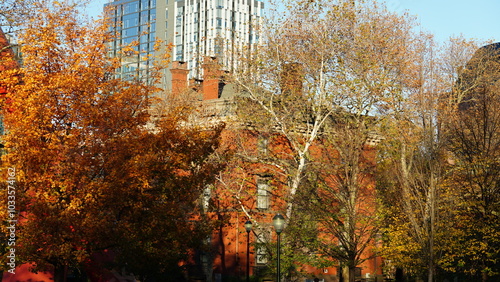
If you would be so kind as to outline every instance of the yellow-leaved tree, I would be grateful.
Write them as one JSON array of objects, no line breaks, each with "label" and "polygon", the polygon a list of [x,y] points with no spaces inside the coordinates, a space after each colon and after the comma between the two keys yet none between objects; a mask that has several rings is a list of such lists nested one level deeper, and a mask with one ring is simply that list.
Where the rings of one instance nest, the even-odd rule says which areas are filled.
[{"label": "yellow-leaved tree", "polygon": [[500,277],[500,187],[499,183],[500,167],[500,113],[498,109],[500,105],[500,43],[494,43],[482,47],[477,50],[460,72],[452,93],[451,98],[455,103],[451,106],[451,113],[446,123],[446,136],[448,143],[448,148],[453,158],[453,164],[448,177],[449,185],[455,190],[456,204],[455,208],[453,232],[447,237],[446,251],[447,255],[442,261],[447,270],[464,274],[471,281],[497,281]]}]

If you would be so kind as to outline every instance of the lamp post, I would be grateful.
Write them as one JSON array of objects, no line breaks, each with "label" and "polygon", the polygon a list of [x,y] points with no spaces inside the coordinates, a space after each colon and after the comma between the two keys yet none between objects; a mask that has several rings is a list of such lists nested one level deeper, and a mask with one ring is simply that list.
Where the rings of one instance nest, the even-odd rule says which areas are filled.
[{"label": "lamp post", "polygon": [[250,238],[250,232],[252,228],[252,222],[249,220],[245,222],[244,226],[247,233],[247,248],[246,271],[246,282],[249,282],[250,262],[250,255],[249,257],[250,251],[249,246]]},{"label": "lamp post", "polygon": [[277,234],[277,282],[280,282],[280,275],[281,277],[280,268],[280,235],[283,230],[285,222],[284,218],[281,214],[277,213],[273,218],[273,225]]}]

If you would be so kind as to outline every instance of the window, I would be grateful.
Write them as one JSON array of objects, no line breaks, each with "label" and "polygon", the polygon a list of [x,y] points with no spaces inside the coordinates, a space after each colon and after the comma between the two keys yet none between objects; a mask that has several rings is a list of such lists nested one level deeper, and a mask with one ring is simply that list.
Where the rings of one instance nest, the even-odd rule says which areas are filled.
[{"label": "window", "polygon": [[140,37],[140,42],[141,44],[146,43],[149,41],[149,37],[148,34],[142,34]]},{"label": "window", "polygon": [[[202,251],[200,251],[199,255],[200,255],[199,259],[200,259],[199,263],[205,266],[209,263],[210,259],[210,254],[206,252]],[[204,240],[203,240],[204,245],[210,246],[212,242],[211,237],[209,236]]]},{"label": "window", "polygon": [[139,8],[139,6],[138,2],[129,2],[131,3],[124,4],[124,14],[128,14],[137,12]]},{"label": "window", "polygon": [[133,63],[133,64],[124,65],[122,69],[122,70],[124,73],[128,73],[135,72],[137,69],[137,63]]},{"label": "window", "polygon": [[145,24],[149,22],[149,12],[147,11],[143,11],[142,13],[141,11],[140,18],[140,22],[141,24]]},{"label": "window", "polygon": [[262,155],[267,155],[268,153],[269,142],[269,138],[268,136],[260,135],[259,136],[257,140],[257,149],[259,154]]},{"label": "window", "polygon": [[137,36],[138,34],[138,27],[132,27],[134,28],[124,29],[122,35],[124,37]]},{"label": "window", "polygon": [[222,49],[220,45],[215,45],[214,50],[215,53],[218,57],[222,55]]},{"label": "window", "polygon": [[205,212],[208,210],[211,196],[211,188],[212,187],[208,186],[203,190],[202,199],[202,206]]},{"label": "window", "polygon": [[149,0],[141,0],[141,10],[144,10],[149,9]]},{"label": "window", "polygon": [[264,210],[269,208],[270,204],[269,182],[269,178],[265,177],[267,178],[259,178],[257,181],[257,208],[260,209]]},{"label": "window", "polygon": [[175,60],[179,61],[183,61],[183,45],[177,45],[176,48],[176,55]]},{"label": "window", "polygon": [[123,16],[123,28],[129,28],[135,26],[137,26],[139,22],[139,18],[137,14],[133,14],[131,15]]},{"label": "window", "polygon": [[267,239],[266,238],[265,233],[259,233],[257,236],[257,243],[255,253],[256,251],[256,264],[258,265],[267,264],[268,260],[266,248]]},{"label": "window", "polygon": [[133,42],[138,38],[131,37],[129,38],[123,38],[122,41],[122,46],[127,46],[132,44],[132,42]]},{"label": "window", "polygon": [[122,15],[123,13],[123,5],[118,5],[120,6],[116,6],[115,9],[115,17],[118,17]]}]

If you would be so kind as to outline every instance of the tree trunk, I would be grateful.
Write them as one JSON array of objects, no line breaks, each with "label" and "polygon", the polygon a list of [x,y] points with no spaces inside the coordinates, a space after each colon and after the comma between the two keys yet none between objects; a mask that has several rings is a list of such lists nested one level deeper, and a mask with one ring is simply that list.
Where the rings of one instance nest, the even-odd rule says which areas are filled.
[{"label": "tree trunk", "polygon": [[481,274],[482,278],[482,282],[487,282],[488,278],[488,274],[485,272],[484,272]]},{"label": "tree trunk", "polygon": [[54,282],[66,282],[67,270],[67,266],[60,265],[56,265],[54,268]]},{"label": "tree trunk", "polygon": [[396,268],[395,278],[395,282],[404,282],[404,276],[403,269],[401,268]]},{"label": "tree trunk", "polygon": [[433,282],[434,272],[433,274],[434,270],[433,268],[434,268],[432,261],[430,262],[429,263],[428,278],[428,282]]},{"label": "tree trunk", "polygon": [[429,230],[430,228],[429,237],[429,247],[428,282],[433,282],[435,274],[435,254],[434,245],[436,230],[435,231],[436,219],[436,198],[437,200],[436,193],[436,188],[438,181],[438,176],[433,172],[431,172],[430,195],[429,203],[430,207],[430,223]]},{"label": "tree trunk", "polygon": [[224,231],[223,216],[219,214],[218,219],[219,219],[221,223],[220,222],[218,233],[219,239],[219,243],[221,258],[221,263],[222,273],[225,274],[227,273],[227,270],[225,258],[226,252],[224,240]]},{"label": "tree trunk", "polygon": [[344,266],[343,265],[341,269],[342,273],[341,275],[342,277],[342,281],[345,282],[355,282],[355,267]]}]

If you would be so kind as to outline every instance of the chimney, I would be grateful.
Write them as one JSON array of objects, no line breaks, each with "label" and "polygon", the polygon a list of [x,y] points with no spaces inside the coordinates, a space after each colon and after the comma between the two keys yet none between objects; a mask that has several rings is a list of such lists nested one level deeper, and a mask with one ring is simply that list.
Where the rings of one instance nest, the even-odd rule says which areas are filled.
[{"label": "chimney", "polygon": [[303,67],[301,63],[286,63],[282,65],[281,82],[281,88],[282,94],[291,95],[298,95],[302,94],[303,82],[304,77],[303,76]]},{"label": "chimney", "polygon": [[187,63],[185,62],[179,61],[176,61],[172,62],[172,68],[170,69],[172,76],[172,94],[173,96],[177,96],[187,89],[188,85],[188,75],[189,71],[187,68]]},{"label": "chimney", "polygon": [[220,86],[221,79],[222,75],[221,68],[217,61],[217,57],[206,57],[202,66],[203,68],[203,84],[202,88],[203,94],[203,100],[215,99],[219,98]]}]

